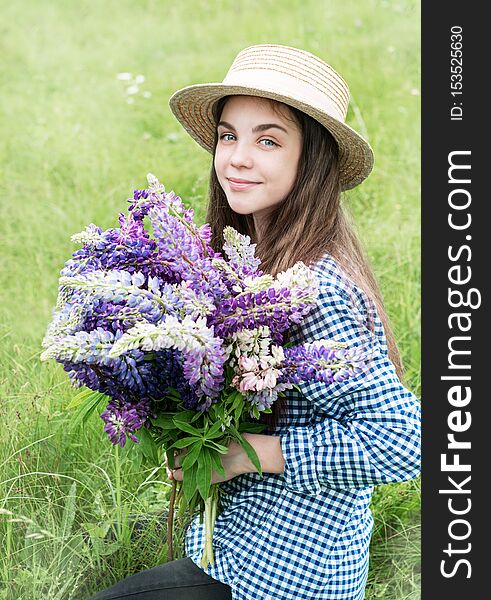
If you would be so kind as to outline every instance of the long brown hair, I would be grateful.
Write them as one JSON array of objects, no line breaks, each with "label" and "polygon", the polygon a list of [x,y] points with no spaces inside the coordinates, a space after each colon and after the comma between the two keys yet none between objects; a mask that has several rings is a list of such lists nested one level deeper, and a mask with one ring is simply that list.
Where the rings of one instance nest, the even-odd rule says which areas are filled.
[{"label": "long brown hair", "polygon": [[[256,245],[256,254],[261,260],[260,270],[274,275],[289,268],[300,260],[309,266],[317,261],[327,252],[334,258],[350,279],[360,287],[374,303],[383,325],[388,345],[388,354],[401,380],[404,372],[400,355],[384,305],[378,284],[347,211],[341,202],[341,190],[338,165],[338,146],[330,132],[315,120],[301,111],[270,99],[272,110],[300,126],[303,143],[295,183],[286,198],[271,211],[266,229],[261,238],[257,239],[252,215],[241,215],[232,211],[216,174],[213,161],[211,166],[207,220],[212,229],[212,245],[215,251],[221,251],[224,242],[222,229],[229,224],[242,234],[249,235]],[[274,425],[286,408],[284,402],[278,401],[273,404],[273,415],[263,415],[263,422]],[[218,100],[214,107],[214,122],[218,123],[225,105],[230,96]],[[373,316],[369,316],[369,326],[373,329]],[[215,132],[215,149],[218,141],[217,130]]]}]

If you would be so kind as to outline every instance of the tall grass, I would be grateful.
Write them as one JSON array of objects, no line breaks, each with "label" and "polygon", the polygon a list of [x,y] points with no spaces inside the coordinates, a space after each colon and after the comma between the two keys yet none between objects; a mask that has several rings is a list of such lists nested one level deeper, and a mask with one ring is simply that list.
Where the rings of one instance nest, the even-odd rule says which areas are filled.
[{"label": "tall grass", "polygon": [[[107,442],[98,418],[90,419],[83,428],[73,426],[65,408],[73,394],[60,365],[39,363],[40,343],[55,302],[60,268],[74,248],[69,237],[91,221],[102,227],[112,226],[134,188],[143,186],[149,170],[196,209],[198,219],[204,220],[210,156],[189,138],[172,116],[166,102],[174,90],[194,82],[221,81],[237,51],[251,44],[271,42],[301,47],[327,59],[349,82],[353,97],[347,120],[355,129],[366,133],[375,152],[376,166],[368,181],[345,195],[380,281],[407,369],[406,384],[419,395],[419,3],[412,1],[367,0],[362,2],[245,0],[190,1],[124,0],[117,1],[22,0],[2,3],[3,22],[0,49],[2,54],[0,132],[2,219],[0,390],[0,599],[80,599],[122,577],[166,561],[165,517],[170,487],[164,472],[140,464],[127,447],[117,455]],[[377,488],[372,505],[375,520],[367,598],[419,598],[419,481]],[[145,75],[145,80],[129,104],[124,83],[115,77],[121,72]],[[174,543],[177,558],[182,557],[186,515],[180,515]]]}]

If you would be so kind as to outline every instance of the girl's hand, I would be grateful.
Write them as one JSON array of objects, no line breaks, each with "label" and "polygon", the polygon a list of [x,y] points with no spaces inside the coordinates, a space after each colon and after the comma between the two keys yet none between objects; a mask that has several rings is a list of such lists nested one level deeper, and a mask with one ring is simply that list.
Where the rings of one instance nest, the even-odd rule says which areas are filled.
[{"label": "girl's hand", "polygon": [[[247,432],[242,435],[253,447],[258,457],[261,467],[263,473],[283,474],[285,467],[285,459],[282,452],[280,436],[257,434]],[[245,473],[258,473],[257,469],[250,460],[242,446],[233,440],[228,444],[228,454],[219,454],[220,459],[225,470],[225,477],[220,476],[214,470],[212,474],[212,483],[219,483]],[[176,467],[173,471],[168,468],[166,463],[167,474],[170,479],[182,481],[183,477],[180,460],[187,451],[187,449],[175,452],[175,463]]]},{"label": "girl's hand", "polygon": [[[213,484],[226,481],[244,473],[248,472],[246,465],[249,463],[247,454],[239,444],[233,440],[228,444],[228,454],[219,454],[220,459],[225,471],[225,476],[222,476],[213,471],[211,483]],[[165,460],[167,475],[171,480],[174,479],[178,481],[183,481],[183,472],[180,466],[182,460],[188,449],[187,448],[175,452],[174,457],[175,470],[168,469],[166,457]]]}]

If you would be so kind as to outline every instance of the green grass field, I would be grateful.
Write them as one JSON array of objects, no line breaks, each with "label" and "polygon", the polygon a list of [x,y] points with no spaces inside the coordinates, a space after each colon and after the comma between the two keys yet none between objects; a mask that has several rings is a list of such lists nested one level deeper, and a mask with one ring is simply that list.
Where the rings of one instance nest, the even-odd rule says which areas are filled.
[{"label": "green grass field", "polygon": [[[380,282],[407,369],[406,386],[420,394],[420,243],[419,230],[420,134],[419,3],[414,1],[230,0],[204,1],[110,0],[22,0],[2,3],[0,132],[2,219],[0,391],[0,600],[82,599],[126,575],[166,561],[165,529],[157,516],[138,532],[131,527],[138,515],[158,514],[167,508],[170,486],[165,473],[138,466],[128,446],[118,456],[108,443],[99,418],[90,419],[84,428],[73,426],[66,407],[74,394],[60,365],[40,363],[41,341],[56,300],[59,270],[75,248],[69,237],[92,222],[104,228],[117,225],[117,213],[125,208],[134,188],[145,187],[149,171],[196,209],[198,220],[204,221],[210,156],[189,138],[170,113],[168,98],[178,88],[197,82],[221,81],[239,49],[258,43],[280,43],[304,48],[325,59],[348,80],[353,95],[347,122],[368,137],[376,155],[375,169],[365,184],[345,195]],[[376,488],[372,506],[375,522],[366,599],[419,599],[419,480]],[[136,94],[127,94],[127,83],[116,78],[122,71],[145,76]],[[177,558],[182,556],[182,528],[176,531]]]}]

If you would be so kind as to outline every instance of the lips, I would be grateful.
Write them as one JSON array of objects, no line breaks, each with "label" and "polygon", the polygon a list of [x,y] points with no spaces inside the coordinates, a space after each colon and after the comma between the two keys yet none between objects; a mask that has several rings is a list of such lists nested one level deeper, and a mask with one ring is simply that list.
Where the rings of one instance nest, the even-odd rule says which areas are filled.
[{"label": "lips", "polygon": [[230,181],[234,183],[260,183],[254,181],[237,178],[228,178],[229,180]]},{"label": "lips", "polygon": [[228,180],[231,189],[235,191],[245,190],[256,186],[262,182],[255,182],[241,179],[229,178]]}]

